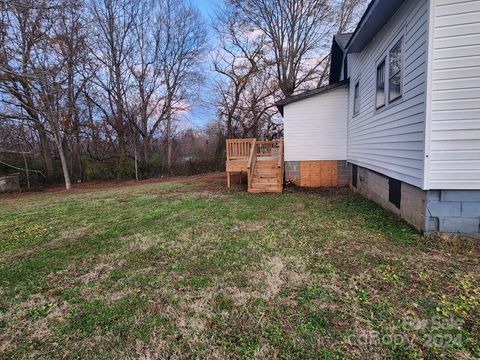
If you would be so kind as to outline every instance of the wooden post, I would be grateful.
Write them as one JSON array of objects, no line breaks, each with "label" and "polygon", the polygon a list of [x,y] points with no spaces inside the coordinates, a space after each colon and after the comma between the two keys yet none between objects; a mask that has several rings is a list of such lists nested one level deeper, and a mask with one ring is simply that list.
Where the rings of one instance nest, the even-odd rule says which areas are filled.
[{"label": "wooden post", "polygon": [[231,183],[230,172],[227,172],[227,187],[229,188],[231,187]]}]

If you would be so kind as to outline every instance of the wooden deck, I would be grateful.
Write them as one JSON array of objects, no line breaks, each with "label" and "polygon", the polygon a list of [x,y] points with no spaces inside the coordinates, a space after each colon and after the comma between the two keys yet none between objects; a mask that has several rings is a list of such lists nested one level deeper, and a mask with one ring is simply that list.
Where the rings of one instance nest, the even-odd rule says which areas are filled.
[{"label": "wooden deck", "polygon": [[227,175],[227,185],[230,189],[231,183],[231,173],[247,173],[248,191],[253,193],[266,192],[282,192],[283,186],[284,169],[283,148],[283,139],[270,141],[259,141],[255,139],[228,139],[226,143],[227,155],[226,167]]}]

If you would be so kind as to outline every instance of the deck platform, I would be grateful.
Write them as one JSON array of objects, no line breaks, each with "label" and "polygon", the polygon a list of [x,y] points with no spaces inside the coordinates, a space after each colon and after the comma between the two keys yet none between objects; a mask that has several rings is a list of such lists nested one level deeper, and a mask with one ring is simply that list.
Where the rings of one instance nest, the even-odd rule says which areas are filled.
[{"label": "deck platform", "polygon": [[248,182],[248,191],[252,193],[269,192],[282,192],[283,186],[284,167],[283,152],[283,139],[268,141],[259,141],[255,139],[228,139],[226,144],[227,154],[226,168],[227,176],[227,186],[231,188],[231,173],[246,173]]}]

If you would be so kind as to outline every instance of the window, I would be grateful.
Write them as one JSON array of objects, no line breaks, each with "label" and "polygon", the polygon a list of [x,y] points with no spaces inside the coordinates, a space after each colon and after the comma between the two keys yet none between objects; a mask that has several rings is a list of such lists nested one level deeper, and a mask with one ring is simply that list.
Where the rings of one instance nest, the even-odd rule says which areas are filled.
[{"label": "window", "polygon": [[376,81],[376,107],[377,109],[382,107],[385,106],[385,59],[377,66]]},{"label": "window", "polygon": [[353,109],[354,116],[358,114],[360,110],[359,97],[359,82],[357,82],[355,86],[354,93],[354,111]]},{"label": "window", "polygon": [[401,181],[391,178],[389,178],[389,201],[399,209],[400,209],[401,203]]},{"label": "window", "polygon": [[358,168],[356,164],[352,164],[352,186],[356,188],[357,186],[358,172]]},{"label": "window", "polygon": [[383,55],[378,64],[376,70],[375,102],[376,109],[379,109],[389,104],[402,97],[403,87],[403,36],[387,50],[387,54]]},{"label": "window", "polygon": [[402,54],[402,38],[390,49],[389,56],[389,103],[401,97],[402,95],[402,67],[403,63]]}]

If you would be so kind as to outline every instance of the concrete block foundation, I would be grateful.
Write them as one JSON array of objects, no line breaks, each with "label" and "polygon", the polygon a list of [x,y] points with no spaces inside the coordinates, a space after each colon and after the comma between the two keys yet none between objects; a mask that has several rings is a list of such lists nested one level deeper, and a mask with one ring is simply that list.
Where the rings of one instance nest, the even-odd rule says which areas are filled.
[{"label": "concrete block foundation", "polygon": [[[387,176],[365,168],[357,166],[357,184],[355,188],[350,180],[350,188],[404,219],[420,231],[431,232],[437,231],[451,233],[480,234],[480,190],[424,190],[406,183],[401,182],[400,199],[400,207],[395,206],[390,200],[390,182]],[[351,175],[353,165],[348,164]]]},{"label": "concrete block foundation", "polygon": [[424,230],[425,226],[425,217],[426,195],[424,191],[411,185],[404,183],[401,184],[401,195],[400,208],[397,208],[389,199],[389,178],[381,174],[362,167],[357,167],[357,187],[353,189],[362,195],[380,205],[384,208],[403,218],[419,230]]},{"label": "concrete block foundation", "polygon": [[428,191],[428,201],[426,211],[426,216],[433,220],[425,231],[436,231],[456,233],[476,234],[480,234],[480,190],[439,190],[431,191]]},{"label": "concrete block foundation", "polygon": [[285,161],[285,167],[284,165],[285,175],[285,180],[291,182],[295,184],[300,184],[300,161]]}]

